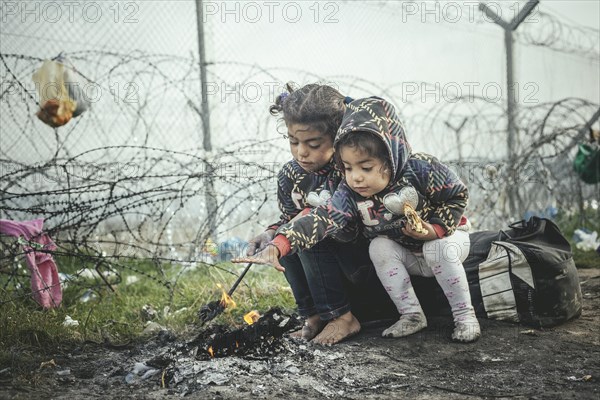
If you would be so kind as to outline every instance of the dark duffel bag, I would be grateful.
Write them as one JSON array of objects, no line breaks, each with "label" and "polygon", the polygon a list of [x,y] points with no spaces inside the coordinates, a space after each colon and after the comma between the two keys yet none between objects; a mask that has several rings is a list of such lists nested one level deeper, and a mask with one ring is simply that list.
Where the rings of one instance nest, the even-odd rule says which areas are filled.
[{"label": "dark duffel bag", "polygon": [[[557,325],[579,316],[582,308],[582,296],[577,272],[569,243],[554,223],[547,219],[532,217],[527,221],[520,221],[510,225],[510,229],[498,232],[490,231],[475,232],[470,234],[471,243],[470,252],[464,264],[471,291],[472,302],[479,317],[516,322],[536,327],[547,327]],[[439,288],[435,288],[435,296],[431,296],[431,290],[435,283],[430,279],[412,277],[417,294],[422,301],[426,313],[448,314],[449,310],[448,304]]]},{"label": "dark duffel bag", "polygon": [[[481,302],[478,311],[488,318],[519,322],[538,327],[547,327],[562,323],[581,314],[582,304],[582,296],[577,272],[569,243],[554,223],[547,219],[533,217],[526,221],[521,221],[511,225],[509,230],[500,232],[495,240],[483,243],[484,238],[472,235],[471,251],[474,257],[473,262],[469,260],[465,264],[470,283],[478,282],[478,291],[472,292],[473,298],[480,296]],[[487,256],[484,260],[474,260],[489,248]]]}]

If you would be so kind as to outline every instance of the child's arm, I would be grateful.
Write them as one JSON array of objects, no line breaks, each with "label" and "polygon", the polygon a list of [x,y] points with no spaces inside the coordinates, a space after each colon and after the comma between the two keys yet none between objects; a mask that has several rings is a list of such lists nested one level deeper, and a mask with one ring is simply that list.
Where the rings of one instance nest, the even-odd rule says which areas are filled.
[{"label": "child's arm", "polygon": [[292,192],[294,185],[294,175],[295,173],[290,163],[287,163],[278,174],[278,187],[277,191],[278,205],[281,212],[280,220],[270,225],[267,229],[276,231],[281,226],[290,222],[296,215],[302,211],[300,207],[300,200],[294,197],[299,195]]},{"label": "child's arm", "polygon": [[424,173],[420,174],[421,178],[421,183],[424,189],[422,192],[430,201],[432,208],[428,221],[434,228],[438,237],[440,237],[452,235],[460,223],[468,201],[468,190],[466,186],[453,171],[434,157],[432,157],[428,160],[422,160],[425,164]]},{"label": "child's arm", "polygon": [[286,251],[284,255],[295,253],[313,246],[327,237],[334,236],[339,233],[356,230],[357,213],[352,200],[352,190],[343,182],[339,186],[333,196],[325,205],[315,208],[305,216],[301,217],[289,224],[284,225],[279,228],[276,234],[278,236],[283,236],[289,244],[289,251]]},{"label": "child's arm", "polygon": [[275,233],[279,227],[289,222],[301,212],[293,198],[292,190],[294,186],[293,177],[293,170],[288,162],[278,173],[278,187],[277,191],[278,205],[281,212],[280,220],[268,226],[266,230],[248,241],[249,245],[246,255],[251,256],[265,248],[269,242],[273,240]]},{"label": "child's arm", "polygon": [[342,182],[327,204],[313,209],[307,214],[291,222],[280,227],[273,241],[261,252],[256,254],[255,257],[231,260],[235,262],[253,262],[273,265],[279,270],[283,270],[276,259],[311,247],[327,237],[343,232],[356,231],[356,222],[358,218],[351,199],[351,190]]}]

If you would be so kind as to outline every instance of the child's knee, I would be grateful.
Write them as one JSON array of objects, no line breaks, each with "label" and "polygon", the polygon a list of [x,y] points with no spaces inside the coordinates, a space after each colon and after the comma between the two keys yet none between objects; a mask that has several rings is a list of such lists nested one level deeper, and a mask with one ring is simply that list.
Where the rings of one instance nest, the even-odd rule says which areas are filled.
[{"label": "child's knee", "polygon": [[460,263],[467,255],[463,254],[464,248],[457,242],[448,238],[442,238],[426,242],[423,247],[423,255],[426,262],[430,267],[444,263]]},{"label": "child's knee", "polygon": [[376,268],[381,266],[385,264],[390,257],[394,250],[393,250],[395,243],[394,241],[384,237],[375,237],[371,242],[369,246],[369,253],[371,260]]}]

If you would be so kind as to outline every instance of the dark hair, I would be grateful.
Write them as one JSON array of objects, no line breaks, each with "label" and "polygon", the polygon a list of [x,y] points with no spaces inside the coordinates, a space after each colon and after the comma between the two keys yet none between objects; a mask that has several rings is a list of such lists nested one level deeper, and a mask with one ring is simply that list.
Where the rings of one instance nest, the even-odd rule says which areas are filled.
[{"label": "dark hair", "polygon": [[335,151],[334,156],[336,164],[341,171],[344,171],[344,167],[341,158],[341,147],[348,147],[355,148],[370,157],[376,158],[382,160],[382,171],[388,169],[392,175],[393,173],[389,152],[383,140],[373,133],[361,131],[352,131],[341,137],[335,145]]},{"label": "dark hair", "polygon": [[317,84],[308,84],[296,90],[292,82],[286,84],[287,91],[277,96],[275,103],[268,109],[273,116],[283,113],[283,119],[286,125],[291,124],[304,124],[309,126],[313,129],[330,136],[333,140],[341,123],[345,111],[344,96],[336,89],[330,86]]}]

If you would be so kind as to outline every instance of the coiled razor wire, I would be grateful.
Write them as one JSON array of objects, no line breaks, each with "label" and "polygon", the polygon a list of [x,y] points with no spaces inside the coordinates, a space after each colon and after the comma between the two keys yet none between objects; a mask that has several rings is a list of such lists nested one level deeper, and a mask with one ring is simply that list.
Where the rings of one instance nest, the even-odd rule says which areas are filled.
[{"label": "coiled razor wire", "polygon": [[[259,104],[242,101],[212,105],[216,113],[225,114],[213,132],[216,151],[204,151],[200,146],[202,137],[197,62],[193,59],[136,52],[125,54],[101,51],[86,51],[69,55],[108,96],[93,104],[90,110],[57,130],[45,126],[34,116],[40,106],[29,81],[42,59],[15,54],[0,54],[0,80],[4,89],[0,95],[2,136],[0,150],[0,218],[19,220],[45,218],[44,229],[57,244],[56,257],[72,258],[96,271],[99,279],[88,281],[68,278],[68,283],[96,289],[120,282],[125,271],[155,280],[173,293],[182,274],[167,279],[166,266],[223,268],[205,255],[208,239],[218,242],[234,235],[247,239],[278,218],[276,173],[290,157],[285,140],[274,132],[284,130],[266,110],[273,98],[265,97]],[[578,144],[586,139],[588,127],[597,124],[598,105],[584,99],[570,98],[551,103],[520,108],[516,118],[518,131],[514,166],[507,163],[506,140],[506,111],[504,105],[481,98],[456,97],[455,101],[429,104],[401,102],[400,83],[384,87],[354,76],[332,76],[325,81],[336,83],[341,91],[355,96],[380,95],[400,105],[410,142],[436,144],[427,149],[455,169],[470,189],[469,215],[477,229],[499,229],[522,216],[522,210],[540,211],[551,204],[567,213],[582,213],[587,207],[598,208],[599,185],[583,185],[571,168]],[[26,290],[28,274],[22,266],[25,253],[16,238],[0,238],[0,281],[9,301],[32,294]],[[246,82],[269,80],[284,83],[289,75],[299,76],[307,83],[324,79],[310,73],[288,69],[270,69],[239,63],[236,67],[247,72]],[[111,85],[121,79],[137,85],[138,102],[124,102],[129,93],[111,94]],[[506,189],[517,186],[519,214],[507,207]],[[207,195],[216,200],[216,210],[206,210]],[[150,271],[136,267],[141,260],[154,266]],[[208,217],[215,219],[217,230],[211,233]],[[216,187],[213,193],[206,193],[208,180]]]}]

